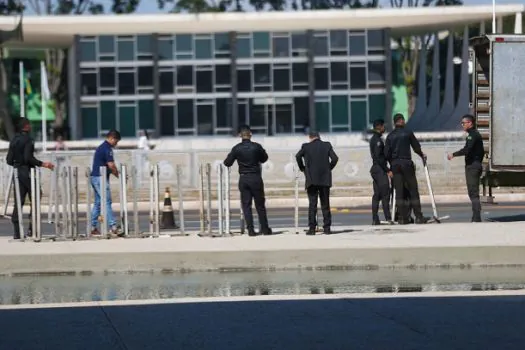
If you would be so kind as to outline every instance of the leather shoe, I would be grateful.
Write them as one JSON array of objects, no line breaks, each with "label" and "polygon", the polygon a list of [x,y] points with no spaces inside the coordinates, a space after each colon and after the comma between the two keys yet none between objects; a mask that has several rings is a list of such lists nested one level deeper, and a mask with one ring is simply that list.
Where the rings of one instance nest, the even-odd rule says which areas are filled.
[{"label": "leather shoe", "polygon": [[314,228],[310,228],[306,233],[306,235],[316,235],[316,229]]}]

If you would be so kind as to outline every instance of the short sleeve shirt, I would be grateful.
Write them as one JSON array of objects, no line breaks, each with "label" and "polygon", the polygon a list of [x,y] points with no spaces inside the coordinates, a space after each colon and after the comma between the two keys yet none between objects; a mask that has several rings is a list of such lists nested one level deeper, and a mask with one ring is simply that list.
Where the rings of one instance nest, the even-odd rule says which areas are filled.
[{"label": "short sleeve shirt", "polygon": [[[96,150],[94,155],[91,176],[100,176],[100,167],[105,166],[110,162],[114,162],[113,153],[113,149],[110,144],[105,140]],[[107,177],[109,178],[111,171],[107,168]]]}]

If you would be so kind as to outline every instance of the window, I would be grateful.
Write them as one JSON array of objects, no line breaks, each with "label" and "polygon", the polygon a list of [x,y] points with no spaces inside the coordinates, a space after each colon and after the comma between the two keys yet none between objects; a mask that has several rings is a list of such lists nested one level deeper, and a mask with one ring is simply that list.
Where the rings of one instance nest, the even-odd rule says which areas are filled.
[{"label": "window", "polygon": [[136,137],[136,115],[135,117],[136,107],[134,106],[119,106],[119,131],[122,137]]},{"label": "window", "polygon": [[331,81],[332,83],[337,82],[342,82],[347,83],[348,81],[348,72],[347,67],[348,63],[346,62],[331,62],[330,65],[330,73]]},{"label": "window", "polygon": [[231,78],[230,69],[231,69],[230,65],[215,65],[215,83],[218,85],[230,85],[231,83]]},{"label": "window", "polygon": [[79,45],[80,45],[80,61],[85,62],[92,62],[97,60],[96,50],[96,46],[95,42],[85,42],[81,41]]},{"label": "window", "polygon": [[371,82],[384,82],[385,80],[385,61],[369,61],[368,64],[368,80]]},{"label": "window", "polygon": [[212,52],[211,39],[196,39],[195,42],[195,58],[198,59],[211,59],[212,57]]},{"label": "window", "polygon": [[141,60],[151,60],[153,59],[152,50],[152,36],[150,35],[137,35],[137,47],[138,59]]},{"label": "window", "polygon": [[253,44],[254,50],[259,51],[270,51],[270,37],[268,32],[254,32],[253,35]]},{"label": "window", "polygon": [[306,63],[293,63],[292,66],[292,73],[294,87],[296,85],[301,85],[308,84],[308,64]]},{"label": "window", "polygon": [[179,34],[175,36],[176,46],[177,53],[180,52],[188,53],[193,51],[193,44],[192,35],[190,34]]},{"label": "window", "polygon": [[330,31],[330,56],[346,56],[348,51],[347,32],[342,30],[337,30],[333,31]]},{"label": "window", "polygon": [[306,56],[307,46],[307,37],[306,33],[302,32],[298,32],[300,33],[292,33],[292,48],[293,56]]},{"label": "window", "polygon": [[99,138],[98,127],[98,107],[81,107],[82,138]]},{"label": "window", "polygon": [[367,30],[368,47],[371,48],[371,47],[376,48],[383,48],[385,44],[384,41],[384,30]]},{"label": "window", "polygon": [[118,41],[118,60],[121,61],[131,61],[135,60],[135,57],[134,42],[130,40],[125,40],[127,41]]},{"label": "window", "polygon": [[315,105],[316,129],[321,132],[329,132],[330,130],[330,106],[329,102],[316,102]]},{"label": "window", "polygon": [[105,88],[114,88],[115,86],[115,68],[111,67],[100,67],[99,70],[100,83],[100,87]]},{"label": "window", "polygon": [[118,75],[119,82],[118,83],[118,93],[124,95],[131,95],[135,94],[135,74],[130,72],[119,72]]},{"label": "window", "polygon": [[315,70],[315,90],[329,90],[329,75],[328,68],[326,67],[316,67]]},{"label": "window", "polygon": [[196,85],[197,93],[209,93],[213,92],[213,78],[212,71],[196,71]]},{"label": "window", "polygon": [[277,37],[279,38],[273,38],[272,43],[273,41],[273,57],[289,57],[290,55],[290,47],[289,38]]},{"label": "window", "polygon": [[149,66],[140,66],[142,67],[138,67],[138,85],[142,87],[152,87],[153,85],[153,67]]},{"label": "window", "polygon": [[231,113],[231,104],[230,99],[226,99],[220,98],[221,99],[216,99],[216,107],[217,119],[216,123],[217,128],[225,128],[230,127],[232,126],[231,119],[232,118]]},{"label": "window", "polygon": [[177,76],[176,80],[177,86],[192,86],[193,84],[193,66],[180,66],[176,67]]},{"label": "window", "polygon": [[294,100],[295,124],[303,128],[308,125],[309,125],[309,98],[307,97],[295,97]]},{"label": "window", "polygon": [[275,68],[274,66],[273,73],[273,85],[274,91],[291,91],[290,80],[290,69],[288,68]]},{"label": "window", "polygon": [[264,85],[271,84],[270,64],[254,64],[254,84],[259,85]]},{"label": "window", "polygon": [[315,37],[314,40],[314,55],[317,56],[322,56],[320,57],[328,56],[328,39],[327,37],[323,37],[319,36],[321,37]]},{"label": "window", "polygon": [[350,88],[353,89],[365,89],[367,88],[366,83],[367,85],[366,74],[366,68],[364,67],[350,67]]},{"label": "window", "polygon": [[114,55],[115,51],[115,37],[113,36],[108,36],[104,35],[98,37],[98,41],[99,55],[104,54],[109,54]]},{"label": "window", "polygon": [[241,70],[237,70],[237,77],[238,91],[241,92],[248,92],[252,91],[252,86],[251,81],[252,79],[251,74],[252,76],[252,71],[247,69],[243,69]]},{"label": "window", "polygon": [[194,128],[194,113],[193,109],[194,105],[194,100],[177,100],[177,111],[178,129],[185,129]]},{"label": "window", "polygon": [[155,117],[154,104],[153,100],[138,100],[139,122],[139,129],[155,129]]},{"label": "window", "polygon": [[175,128],[174,107],[172,106],[160,106],[160,119],[161,123],[160,132],[161,136],[171,136],[175,135]]},{"label": "window", "polygon": [[169,71],[164,71],[166,72],[160,71],[159,76],[160,94],[170,94],[174,93],[174,76],[173,72]]},{"label": "window", "polygon": [[351,101],[351,131],[364,131],[368,127],[367,122],[367,101]]},{"label": "window", "polygon": [[244,102],[238,101],[237,107],[238,115],[238,119],[237,123],[238,127],[245,124],[249,124],[249,121],[247,121],[247,110],[248,106],[246,102]]},{"label": "window", "polygon": [[229,34],[227,33],[215,33],[214,36],[215,52],[220,51],[225,52],[229,52],[230,50],[230,43]]},{"label": "window", "polygon": [[237,54],[238,58],[250,58],[251,56],[251,40],[248,38],[237,38]]},{"label": "window", "polygon": [[159,59],[160,61],[165,60],[173,60],[174,45],[173,41],[174,40],[169,37],[165,38],[159,38],[158,42],[158,51]]},{"label": "window", "polygon": [[349,51],[348,51],[350,56],[355,56],[366,55],[365,38],[364,36],[350,36],[349,39]]},{"label": "window", "polygon": [[100,107],[101,129],[105,131],[117,128],[116,121],[116,101],[100,101]]},{"label": "window", "polygon": [[198,123],[197,128],[197,135],[212,135],[214,130],[213,123],[213,105],[209,105],[197,105],[197,119]]},{"label": "window", "polygon": [[348,95],[342,96],[331,96],[332,123],[334,125],[348,125],[348,118],[349,114],[348,105]]},{"label": "window", "polygon": [[81,94],[85,96],[90,96],[97,95],[97,74],[93,72],[94,73],[81,73]]},{"label": "window", "polygon": [[385,119],[385,114],[386,98],[384,94],[379,94],[377,95],[369,95],[369,105],[368,103],[369,111],[369,123],[373,122],[373,120],[378,119]]}]

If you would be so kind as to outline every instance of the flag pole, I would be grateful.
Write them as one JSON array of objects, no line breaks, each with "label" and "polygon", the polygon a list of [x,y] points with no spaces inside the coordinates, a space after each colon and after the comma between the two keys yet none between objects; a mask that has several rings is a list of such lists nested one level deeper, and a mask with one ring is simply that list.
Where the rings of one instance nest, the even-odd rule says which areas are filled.
[{"label": "flag pole", "polygon": [[22,59],[19,63],[19,82],[20,88],[19,86],[20,108],[20,116],[21,118],[25,118],[25,91],[24,93],[25,78],[24,65]]},{"label": "flag pole", "polygon": [[42,146],[43,152],[47,152],[47,100],[48,102],[47,95],[48,84],[47,83],[47,76],[45,68],[45,65],[43,61],[40,62],[41,70],[41,109],[42,131]]}]

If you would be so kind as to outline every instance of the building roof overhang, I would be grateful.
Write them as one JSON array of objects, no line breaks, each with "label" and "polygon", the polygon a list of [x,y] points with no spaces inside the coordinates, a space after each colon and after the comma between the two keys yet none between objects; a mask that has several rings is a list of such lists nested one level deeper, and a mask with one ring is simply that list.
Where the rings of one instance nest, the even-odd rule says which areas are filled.
[{"label": "building roof overhang", "polygon": [[[162,34],[185,33],[203,33],[236,31],[241,32],[264,31],[296,31],[308,29],[318,30],[391,28],[394,37],[409,34],[414,35],[453,28],[492,19],[492,6],[469,6],[364,9],[354,10],[327,10],[280,12],[209,13],[197,14],[152,14],[106,15],[24,16],[23,23],[24,43],[7,43],[6,46],[15,47],[25,46],[32,47],[67,47],[71,45],[75,34],[87,36],[107,34],[112,35],[126,35],[156,33]],[[525,11],[525,4],[496,5],[496,16],[502,17]],[[0,19],[0,29],[9,30],[16,26],[18,18],[3,16]]]}]

